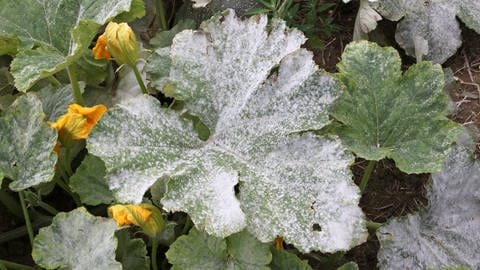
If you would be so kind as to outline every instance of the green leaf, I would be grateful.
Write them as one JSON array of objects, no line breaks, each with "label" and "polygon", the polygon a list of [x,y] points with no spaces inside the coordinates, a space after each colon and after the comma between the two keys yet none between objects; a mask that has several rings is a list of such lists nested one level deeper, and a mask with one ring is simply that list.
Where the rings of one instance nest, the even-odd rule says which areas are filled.
[{"label": "green leaf", "polygon": [[3,55],[8,54],[12,55],[17,53],[17,48],[19,44],[19,40],[17,38],[13,37],[1,36],[0,39],[0,55]]},{"label": "green leaf", "polygon": [[156,48],[161,48],[170,46],[175,35],[186,29],[192,29],[196,28],[196,25],[194,20],[190,19],[186,19],[180,21],[174,26],[169,30],[158,32],[155,37],[150,40],[150,45]]},{"label": "green leaf", "polygon": [[114,201],[113,195],[108,186],[105,176],[105,165],[101,159],[92,155],[87,155],[77,169],[74,175],[70,177],[70,186],[73,192],[77,193],[80,197],[81,202],[90,205],[108,204]]},{"label": "green leaf", "polygon": [[142,18],[146,13],[145,8],[145,4],[144,0],[132,0],[131,2],[130,9],[121,13],[116,16],[115,20],[121,22],[129,22],[134,20],[138,18]]},{"label": "green leaf", "polygon": [[118,240],[118,247],[116,250],[116,257],[117,261],[121,262],[123,270],[150,270],[150,261],[147,255],[147,251],[145,243],[142,239],[135,238],[131,239],[128,229],[124,229],[116,232],[115,234]]},{"label": "green leaf", "polygon": [[368,160],[379,160],[387,157],[394,160],[398,168],[407,173],[414,173],[435,172],[440,170],[445,156],[460,130],[457,124],[447,119],[448,109],[448,100],[443,91],[444,76],[440,65],[433,65],[429,62],[422,62],[412,66],[402,75],[400,57],[394,48],[383,48],[373,43],[364,41],[348,44],[342,56],[342,60],[338,66],[340,73],[336,75],[346,86],[345,91],[337,103],[332,116],[344,124],[339,130],[339,134],[344,144],[357,155]]},{"label": "green leaf", "polygon": [[225,239],[210,236],[195,229],[192,229],[189,234],[179,237],[170,247],[166,254],[168,261],[173,265],[171,270],[187,270],[191,269],[200,270],[249,269],[270,269],[266,266],[271,262],[271,255],[268,244],[262,244],[246,231],[239,232]]},{"label": "green leaf", "polygon": [[89,214],[85,208],[81,207],[67,213],[60,213],[55,216],[50,226],[41,228],[33,243],[32,257],[37,264],[44,268],[51,269],[57,269],[55,268],[78,270],[87,269],[100,269],[105,270],[122,269],[122,265],[115,260],[115,250],[117,246],[117,240],[114,235],[117,225],[114,220],[100,217],[96,217]]},{"label": "green leaf", "polygon": [[342,267],[337,268],[337,270],[357,270],[359,269],[358,265],[354,262],[348,262],[341,266]]},{"label": "green leaf", "polygon": [[477,269],[480,265],[480,258],[477,253],[480,248],[480,218],[478,214],[480,210],[480,161],[474,159],[473,148],[466,148],[457,145],[450,153],[441,172],[433,175],[432,185],[428,188],[427,195],[429,202],[428,206],[417,214],[391,220],[377,231],[381,246],[378,257],[381,269],[443,269],[449,267],[467,266],[471,269]]},{"label": "green leaf", "polygon": [[272,255],[272,261],[270,265],[272,270],[309,270],[313,269],[309,265],[307,260],[302,260],[296,255],[285,250],[278,250],[273,248],[271,249]]},{"label": "green leaf", "polygon": [[57,160],[57,156],[53,151],[55,145],[57,140],[57,132],[48,126],[44,121],[45,116],[42,110],[42,105],[39,99],[33,94],[28,94],[20,97],[9,107],[2,118],[0,118],[0,173],[14,181],[9,184],[9,188],[15,191],[19,191],[52,180],[54,173],[54,167]]},{"label": "green leaf", "polygon": [[108,60],[104,59],[96,60],[91,52],[88,52],[85,54],[75,62],[78,79],[80,81],[84,81],[87,85],[96,86],[105,81],[108,75],[108,67],[110,64]]},{"label": "green leaf", "polygon": [[[11,71],[15,79],[15,85],[19,91],[26,92],[36,82],[65,68],[80,58],[87,50],[99,27],[121,12],[129,10],[132,0],[107,0],[103,1],[89,0],[78,1],[74,0],[43,1],[30,0],[20,1],[0,0],[0,37],[8,37],[14,34],[20,41],[19,51],[11,65]],[[30,14],[26,20],[22,14]]]},{"label": "green leaf", "polygon": [[371,3],[384,17],[390,20],[397,21],[403,18],[397,26],[396,35],[396,40],[408,55],[415,56],[419,45],[418,40],[423,40],[427,41],[428,47],[428,52],[425,56],[425,59],[431,60],[436,63],[443,63],[451,56],[455,54],[456,50],[461,46],[461,31],[460,26],[455,17],[457,16],[470,28],[480,34],[480,2],[476,0],[442,0],[428,1],[406,0],[380,0],[377,2]]},{"label": "green leaf", "polygon": [[188,113],[199,117],[209,127],[210,137],[205,141],[200,140],[189,121],[174,111],[163,108],[157,100],[149,96],[136,97],[111,109],[94,128],[87,141],[89,151],[105,161],[109,186],[118,201],[139,203],[147,189],[162,177],[169,176],[166,193],[161,201],[164,209],[171,211],[183,211],[189,214],[197,228],[219,237],[226,237],[245,228],[263,242],[273,241],[278,234],[303,251],[318,249],[325,251],[345,250],[364,241],[366,236],[363,214],[358,206],[359,194],[358,187],[353,183],[349,166],[353,161],[353,156],[345,151],[338,139],[297,133],[321,128],[329,123],[329,113],[340,86],[332,77],[318,70],[312,59],[312,54],[299,47],[305,39],[298,30],[287,29],[283,21],[273,20],[267,33],[267,16],[240,21],[231,10],[202,24],[201,31],[183,31],[176,36],[170,54],[172,65],[167,79],[176,85],[173,94],[184,99]]},{"label": "green leaf", "polygon": [[[67,112],[68,105],[74,102],[73,91],[71,85],[68,85],[58,88],[52,86],[48,86],[43,88],[34,94],[37,95],[41,102],[43,111],[46,115],[46,120],[50,122],[55,122],[59,117]],[[83,88],[83,82],[80,87]]]}]

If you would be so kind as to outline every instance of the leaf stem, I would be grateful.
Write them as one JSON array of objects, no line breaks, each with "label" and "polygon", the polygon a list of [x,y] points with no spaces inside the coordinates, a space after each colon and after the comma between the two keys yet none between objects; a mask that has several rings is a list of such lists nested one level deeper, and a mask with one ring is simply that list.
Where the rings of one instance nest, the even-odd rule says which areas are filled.
[{"label": "leaf stem", "polygon": [[54,87],[58,87],[62,86],[62,83],[52,75],[47,77],[50,82]]},{"label": "leaf stem", "polygon": [[375,231],[379,229],[383,224],[383,223],[374,222],[374,221],[367,220],[366,223],[366,225],[367,229]]},{"label": "leaf stem", "polygon": [[73,193],[70,188],[65,182],[64,180],[59,177],[55,177],[55,180],[58,185],[71,196],[77,206],[78,207],[82,206],[82,205],[81,201],[77,198],[76,194]]},{"label": "leaf stem", "polygon": [[165,14],[165,10],[163,0],[158,0],[157,3],[158,16],[161,29],[164,31],[168,29],[168,27]]},{"label": "leaf stem", "polygon": [[152,260],[152,269],[154,270],[158,270],[157,259],[158,240],[156,237],[152,237],[152,252],[151,256]]},{"label": "leaf stem", "polygon": [[20,204],[21,204],[22,209],[24,217],[29,238],[31,246],[33,247],[33,238],[34,240],[33,230],[29,215],[26,207],[25,200],[24,196],[23,191],[19,191]]},{"label": "leaf stem", "polygon": [[84,105],[84,100],[80,89],[80,85],[79,85],[75,67],[73,65],[69,65],[71,66],[67,67],[67,71],[72,87],[74,95],[74,99],[76,103],[82,106]]},{"label": "leaf stem", "polygon": [[138,83],[141,89],[143,94],[148,94],[148,92],[142,78],[140,73],[136,65],[133,65],[131,66],[133,70]]},{"label": "leaf stem", "polygon": [[[28,233],[26,225],[19,227],[9,231],[0,234],[0,244],[22,237]],[[51,223],[52,218],[51,217],[41,216],[43,218],[35,220],[32,224],[32,226],[34,229],[45,226]]]},{"label": "leaf stem", "polygon": [[35,268],[25,265],[12,262],[3,260],[0,260],[0,265],[4,265],[7,269],[18,270],[35,270]]},{"label": "leaf stem", "polygon": [[363,194],[363,192],[364,192],[368,182],[371,174],[375,166],[376,162],[375,160],[370,160],[372,161],[369,161],[368,165],[361,179],[360,185],[359,185],[361,193]]},{"label": "leaf stem", "polygon": [[5,191],[0,189],[0,202],[14,215],[19,218],[23,218],[22,208],[21,207],[18,203],[10,194]]}]

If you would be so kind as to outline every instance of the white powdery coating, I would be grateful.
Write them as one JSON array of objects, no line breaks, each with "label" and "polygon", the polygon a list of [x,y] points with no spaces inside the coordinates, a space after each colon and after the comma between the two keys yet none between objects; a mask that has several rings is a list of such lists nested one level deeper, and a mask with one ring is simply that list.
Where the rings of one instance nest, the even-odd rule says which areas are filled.
[{"label": "white powdery coating", "polygon": [[[211,136],[207,142],[200,142],[185,121],[174,112],[161,109],[159,103],[150,97],[136,98],[131,102],[119,105],[103,118],[87,140],[91,149],[106,162],[107,176],[118,198],[139,201],[148,186],[164,175],[169,176],[166,193],[162,200],[165,209],[171,211],[186,211],[198,227],[213,235],[226,237],[247,227],[263,241],[271,241],[278,233],[301,250],[317,250],[328,251],[345,250],[366,240],[364,217],[358,205],[359,195],[348,168],[352,161],[352,155],[347,155],[337,139],[318,138],[310,135],[296,136],[292,134],[315,129],[320,129],[329,123],[329,111],[338,95],[339,85],[332,77],[317,70],[310,52],[299,48],[305,39],[301,31],[288,29],[282,21],[274,20],[268,29],[266,16],[255,16],[243,21],[236,18],[230,10],[202,24],[202,31],[187,30],[177,35],[170,50],[171,66],[169,78],[159,78],[157,82],[168,80],[175,86],[174,95],[184,101],[189,112],[198,116],[210,128]],[[239,183],[239,195],[235,195],[234,186]],[[321,232],[315,231],[315,223],[323,228]]]},{"label": "white powdery coating", "polygon": [[358,206],[360,196],[358,187],[352,182],[352,176],[348,167],[353,161],[353,156],[346,152],[338,139],[318,138],[312,135],[305,135],[287,139],[278,144],[278,148],[270,153],[262,163],[258,164],[257,172],[263,171],[263,175],[249,175],[241,179],[242,183],[240,195],[243,209],[247,215],[248,230],[260,240],[265,242],[274,240],[277,235],[283,236],[286,242],[293,244],[304,253],[313,250],[321,250],[325,252],[333,252],[339,250],[346,250],[365,241],[367,236],[365,227],[364,214]]},{"label": "white powdery coating", "polygon": [[433,182],[428,192],[429,206],[416,215],[410,215],[405,218],[394,219],[376,233],[382,245],[378,256],[380,269],[442,269],[446,267],[461,266],[467,266],[472,269],[480,269],[480,258],[478,254],[480,247],[480,200],[478,190],[480,190],[480,161],[474,160],[471,152],[457,146],[450,154],[445,164],[443,171],[433,176]]},{"label": "white powdery coating", "polygon": [[274,67],[287,55],[299,49],[305,38],[301,32],[295,29],[286,29],[285,22],[278,20],[272,20],[270,33],[265,30],[268,20],[266,16],[255,16],[243,21],[237,18],[233,10],[229,10],[223,14],[203,23],[199,31],[185,31],[180,33],[174,38],[170,53],[172,64],[170,77],[177,87],[176,91],[189,100],[186,105],[189,110],[198,115],[211,131],[215,131],[217,125],[230,121],[232,116],[237,115],[252,93],[261,86],[269,74],[270,70]]},{"label": "white powdery coating", "polygon": [[182,153],[191,148],[201,147],[202,143],[196,136],[191,126],[180,118],[175,112],[162,108],[157,100],[152,97],[142,95],[132,99],[125,103],[118,105],[108,112],[97,124],[87,140],[89,152],[102,158],[107,168],[107,178],[110,188],[119,202],[126,202],[141,203],[144,194],[150,186],[162,176],[173,172],[179,165]]},{"label": "white powdery coating", "polygon": [[47,269],[55,269],[59,268],[76,270],[89,269],[102,269],[115,270],[122,269],[122,265],[115,260],[115,251],[117,247],[117,240],[114,235],[118,227],[114,220],[100,217],[95,217],[88,213],[85,208],[81,207],[67,213],[59,213],[54,219],[51,225],[47,227],[41,228],[39,233],[35,238],[33,245],[32,256],[36,263]]},{"label": "white powdery coating", "polygon": [[161,201],[165,210],[170,211],[184,211],[190,213],[191,217],[197,228],[204,230],[208,233],[220,237],[226,237],[243,229],[246,224],[245,216],[240,207],[240,203],[235,195],[234,187],[238,182],[238,173],[231,168],[228,168],[230,164],[220,164],[224,162],[229,163],[229,157],[214,150],[209,150],[208,147],[200,153],[195,153],[202,162],[198,169],[187,172],[183,172],[182,176],[174,177],[168,185],[168,189],[165,196]]}]

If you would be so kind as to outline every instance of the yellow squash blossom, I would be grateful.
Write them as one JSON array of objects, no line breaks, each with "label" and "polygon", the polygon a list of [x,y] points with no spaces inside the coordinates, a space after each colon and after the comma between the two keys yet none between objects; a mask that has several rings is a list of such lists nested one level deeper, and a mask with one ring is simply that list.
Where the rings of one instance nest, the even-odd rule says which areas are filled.
[{"label": "yellow squash blossom", "polygon": [[159,209],[153,205],[144,203],[139,205],[114,205],[109,207],[108,210],[109,216],[116,220],[116,221],[119,226],[132,225],[136,225],[140,227],[149,237],[156,237],[164,228],[164,224],[163,217]]},{"label": "yellow squash blossom", "polygon": [[53,128],[57,129],[59,136],[59,141],[63,144],[68,144],[72,140],[86,139],[91,130],[97,122],[107,110],[105,106],[100,104],[92,107],[83,107],[77,104],[69,105],[67,113],[63,115],[55,122],[50,124]]},{"label": "yellow squash blossom", "polygon": [[119,64],[126,64],[130,66],[134,66],[138,59],[138,46],[136,38],[134,33],[127,23],[120,23],[110,22],[107,26],[105,30],[106,40],[106,44],[108,52],[112,55]]},{"label": "yellow squash blossom", "polygon": [[95,47],[92,49],[93,53],[95,59],[109,59],[112,57],[111,56],[107,49],[106,38],[106,37],[105,33],[98,37]]}]

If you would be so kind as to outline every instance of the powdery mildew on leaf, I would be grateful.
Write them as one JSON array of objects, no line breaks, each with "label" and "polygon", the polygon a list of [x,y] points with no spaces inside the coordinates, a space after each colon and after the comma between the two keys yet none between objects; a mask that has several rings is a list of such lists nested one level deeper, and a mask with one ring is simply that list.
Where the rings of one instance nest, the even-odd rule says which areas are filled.
[{"label": "powdery mildew on leaf", "polygon": [[[172,95],[184,100],[189,113],[196,115],[210,128],[211,136],[206,142],[200,141],[189,124],[174,112],[160,108],[159,102],[150,97],[138,97],[111,110],[97,125],[88,140],[89,151],[105,160],[108,180],[117,200],[140,202],[144,193],[156,180],[165,175],[171,176],[162,203],[166,211],[187,211],[198,228],[216,236],[225,237],[246,228],[263,242],[271,241],[279,234],[303,251],[318,249],[325,251],[345,250],[364,241],[366,236],[362,211],[358,208],[359,195],[348,167],[354,158],[345,151],[336,138],[324,138],[311,135],[294,135],[298,132],[322,128],[330,122],[328,112],[337,96],[338,84],[333,78],[317,70],[310,53],[300,48],[305,39],[300,32],[286,28],[285,22],[273,20],[267,33],[267,16],[254,17],[242,22],[230,10],[203,23],[199,31],[186,30],[176,36],[170,50],[170,59],[165,59],[171,67],[168,78],[155,77],[163,82],[167,80],[175,86]],[[235,194],[234,187],[239,183],[239,195]],[[162,68],[161,59],[153,59],[150,63],[159,62]],[[315,226],[323,227],[321,231],[316,231]]]},{"label": "powdery mildew on leaf", "polygon": [[4,115],[0,120],[0,173],[14,181],[9,184],[10,189],[17,191],[21,190],[46,182],[51,181],[54,175],[54,167],[57,160],[57,155],[52,151],[57,141],[57,133],[54,129],[50,128],[44,120],[45,116],[42,109],[42,105],[39,99],[33,94],[28,94],[18,98],[7,110]]},{"label": "powdery mildew on leaf", "polygon": [[60,213],[54,217],[51,225],[45,228],[41,228],[33,243],[32,257],[37,264],[44,268],[51,269],[55,269],[59,268],[63,269],[82,270],[86,269],[111,270],[118,270],[122,269],[122,265],[115,260],[115,250],[117,246],[117,240],[114,236],[117,225],[114,220],[101,217],[96,217],[89,214],[85,208],[81,207],[67,213]]},{"label": "powdery mildew on leaf", "polygon": [[[37,81],[61,70],[77,60],[87,49],[100,26],[118,14],[129,10],[132,0],[106,0],[102,1],[90,0],[60,0],[56,1],[42,0],[24,0],[20,1],[0,0],[0,37],[7,37],[14,35],[21,41],[19,52],[14,59],[11,66],[12,73],[15,78],[15,85],[19,91],[25,92]],[[28,13],[28,19],[23,15]]]},{"label": "powdery mildew on leaf", "polygon": [[389,270],[402,269],[443,269],[447,267],[453,267],[466,266],[470,269],[478,269],[480,265],[480,258],[478,254],[480,247],[480,192],[480,160],[474,160],[472,150],[457,146],[449,155],[446,161],[444,169],[440,173],[433,175],[433,182],[428,191],[427,197],[429,201],[428,207],[417,214],[391,220],[387,225],[382,227],[377,233],[381,246],[378,257],[380,268]]},{"label": "powdery mildew on leaf", "polygon": [[[46,120],[50,122],[55,122],[63,114],[67,113],[67,109],[69,104],[74,103],[73,91],[70,84],[57,88],[52,86],[48,86],[43,88],[37,92],[34,92],[38,97],[41,101],[43,110],[46,116]],[[84,85],[82,82],[81,88],[83,89]]]},{"label": "powdery mildew on leaf", "polygon": [[342,60],[338,65],[340,72],[336,75],[346,86],[345,91],[337,102],[333,116],[344,125],[338,130],[343,142],[348,148],[359,156],[368,160],[379,160],[387,157],[394,160],[398,168],[407,173],[419,173],[440,171],[445,156],[460,130],[457,124],[447,119],[448,98],[443,92],[444,76],[440,65],[433,65],[429,62],[422,62],[412,66],[402,75],[401,68],[401,60],[394,48],[383,48],[374,43],[362,41],[348,44],[342,56]]},{"label": "powdery mildew on leaf", "polygon": [[179,237],[170,247],[166,254],[168,261],[173,265],[172,270],[213,270],[236,269],[249,269],[266,270],[271,269],[266,266],[270,263],[272,256],[269,249],[269,245],[260,242],[247,232],[243,231],[232,235],[225,239],[214,237],[192,228],[189,234]]},{"label": "powdery mildew on leaf", "polygon": [[417,47],[416,40],[423,39],[427,41],[429,50],[424,59],[431,60],[436,63],[442,63],[455,53],[461,44],[461,33],[459,24],[456,20],[456,15],[470,28],[480,33],[480,2],[476,0],[431,0],[427,1],[409,0],[380,0],[376,3],[372,4],[384,17],[390,20],[397,21],[403,19],[397,26],[396,37],[397,42],[404,48],[409,55],[416,56]]}]

